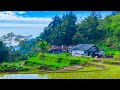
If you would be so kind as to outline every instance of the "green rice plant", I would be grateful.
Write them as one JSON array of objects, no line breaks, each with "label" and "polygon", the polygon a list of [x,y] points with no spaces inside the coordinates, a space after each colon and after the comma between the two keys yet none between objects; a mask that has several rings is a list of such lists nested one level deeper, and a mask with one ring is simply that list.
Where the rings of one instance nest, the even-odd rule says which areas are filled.
[{"label": "green rice plant", "polygon": [[[67,66],[79,64],[84,63],[84,64],[88,62],[90,62],[94,59],[90,57],[79,57],[69,56],[71,55],[68,56],[64,53],[61,54],[45,54],[44,57],[45,55],[44,59],[44,61],[45,59],[44,64],[49,68],[53,67],[51,68],[56,67],[53,69],[57,68],[55,69],[60,68]],[[29,58],[26,62],[25,60],[25,65],[35,66],[36,65],[40,65],[41,67],[42,63],[42,60],[38,58],[41,56],[39,55],[39,53],[37,57],[33,57]]]},{"label": "green rice plant", "polygon": [[114,59],[119,60],[120,60],[120,53],[115,53],[114,58]]},{"label": "green rice plant", "polygon": [[22,67],[23,66],[17,66],[14,64],[6,64],[4,63],[0,65],[0,71],[28,71],[30,69],[26,68]]}]

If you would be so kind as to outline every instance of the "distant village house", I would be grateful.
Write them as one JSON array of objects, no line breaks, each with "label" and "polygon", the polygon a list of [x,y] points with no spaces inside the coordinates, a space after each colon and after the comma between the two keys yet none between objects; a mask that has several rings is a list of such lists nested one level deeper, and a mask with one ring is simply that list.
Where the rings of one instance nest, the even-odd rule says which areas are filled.
[{"label": "distant village house", "polygon": [[65,52],[68,52],[72,54],[72,56],[88,56],[97,57],[101,57],[105,55],[104,51],[100,49],[94,44],[79,44],[77,45],[73,45],[67,46],[63,45],[59,46],[55,45],[50,46],[50,48],[49,53],[58,54]]},{"label": "distant village house", "polygon": [[78,56],[82,55],[96,57],[101,57],[105,55],[104,51],[99,49],[96,45],[92,44],[79,44],[77,45],[72,48],[71,48],[70,52],[71,50],[72,56]]},{"label": "distant village house", "polygon": [[50,48],[49,53],[58,54],[65,52],[68,52],[68,46],[63,45],[59,46],[55,45],[54,45],[50,46]]}]

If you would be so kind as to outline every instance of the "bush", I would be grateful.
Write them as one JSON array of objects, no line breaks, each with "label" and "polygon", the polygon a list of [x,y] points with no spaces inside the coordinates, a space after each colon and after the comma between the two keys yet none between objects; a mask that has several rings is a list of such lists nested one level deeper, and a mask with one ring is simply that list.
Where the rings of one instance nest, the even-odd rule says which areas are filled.
[{"label": "bush", "polygon": [[76,60],[70,60],[70,65],[79,64],[80,64],[80,61]]},{"label": "bush", "polygon": [[42,64],[35,62],[29,61],[25,61],[24,65],[32,66],[37,65],[42,65]]},{"label": "bush", "polygon": [[20,58],[20,60],[27,60],[29,57],[28,58],[27,54],[23,54]]},{"label": "bush", "polygon": [[58,58],[57,60],[58,64],[59,62],[60,64],[63,59],[62,58]]},{"label": "bush", "polygon": [[119,60],[120,60],[120,53],[116,53],[114,56],[114,59]]},{"label": "bush", "polygon": [[4,63],[0,65],[0,71],[26,71],[30,69],[26,68],[25,68],[21,66],[17,66],[13,64],[4,64]]}]

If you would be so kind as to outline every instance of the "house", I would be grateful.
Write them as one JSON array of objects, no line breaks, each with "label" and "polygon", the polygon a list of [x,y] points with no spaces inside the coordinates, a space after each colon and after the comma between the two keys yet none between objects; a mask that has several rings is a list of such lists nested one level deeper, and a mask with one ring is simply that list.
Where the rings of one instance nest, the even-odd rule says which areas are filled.
[{"label": "house", "polygon": [[77,45],[69,45],[68,50],[68,52],[72,53],[70,52],[72,52],[72,48]]},{"label": "house", "polygon": [[50,46],[50,48],[49,53],[60,54],[58,53],[68,52],[68,46],[63,45],[59,46],[55,45],[54,45]]},{"label": "house", "polygon": [[75,46],[71,49],[72,53],[72,56],[78,56],[82,55],[96,57],[94,56],[101,57],[105,55],[103,50],[101,50],[94,44],[79,44]]}]

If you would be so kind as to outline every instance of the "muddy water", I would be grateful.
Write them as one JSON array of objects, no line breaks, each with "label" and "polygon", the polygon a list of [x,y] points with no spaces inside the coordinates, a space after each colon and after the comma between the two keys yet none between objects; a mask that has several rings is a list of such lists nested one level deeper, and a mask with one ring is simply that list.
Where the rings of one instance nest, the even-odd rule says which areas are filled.
[{"label": "muddy water", "polygon": [[41,76],[38,74],[3,74],[5,75],[0,75],[0,79],[48,79],[48,76],[46,75]]}]

